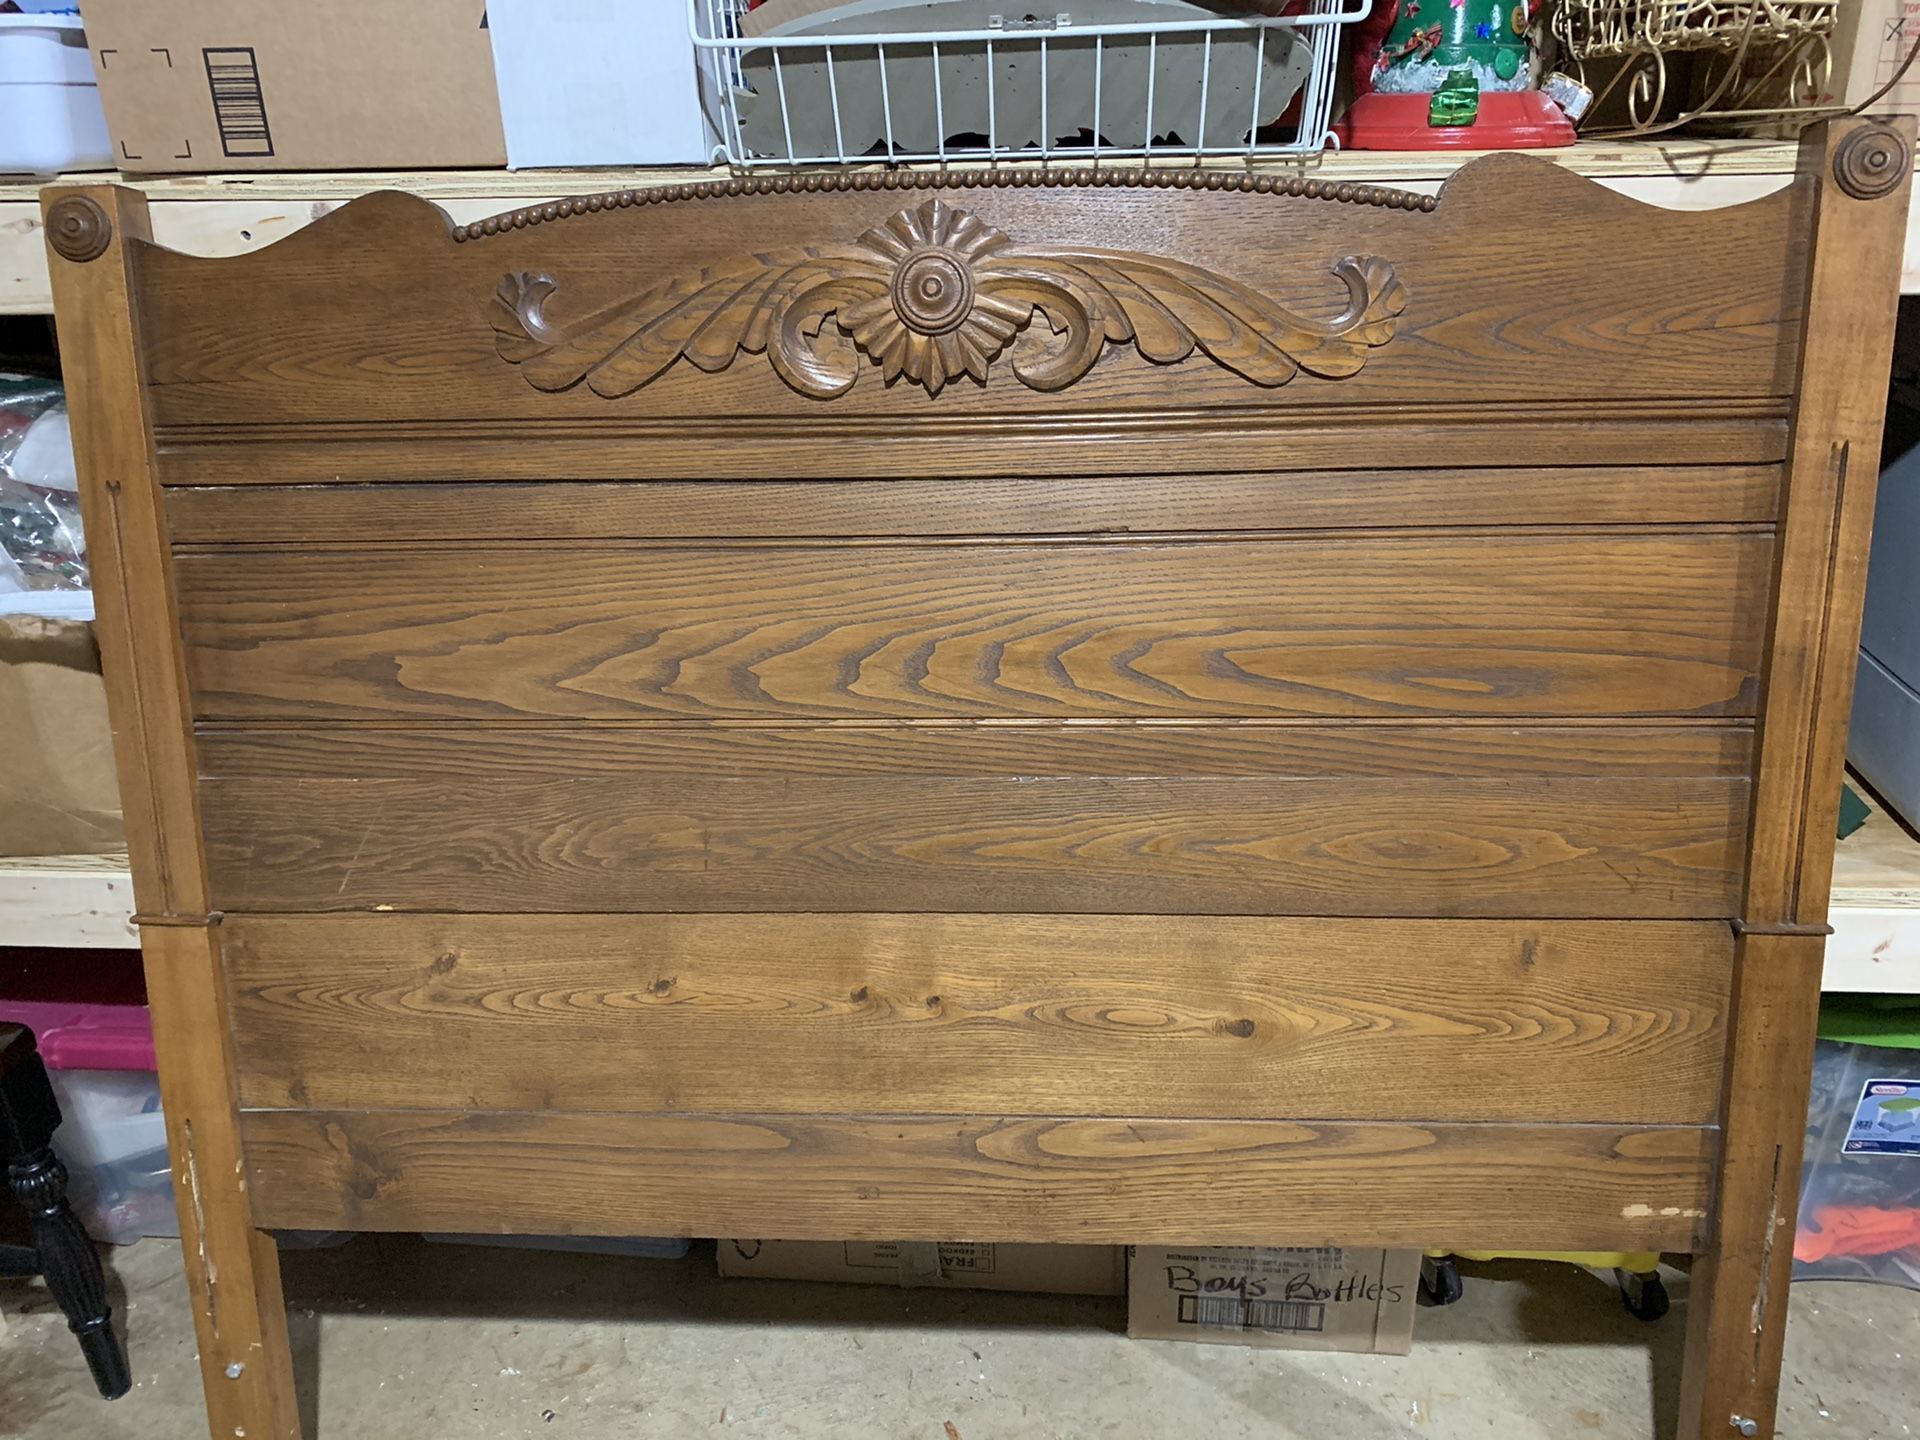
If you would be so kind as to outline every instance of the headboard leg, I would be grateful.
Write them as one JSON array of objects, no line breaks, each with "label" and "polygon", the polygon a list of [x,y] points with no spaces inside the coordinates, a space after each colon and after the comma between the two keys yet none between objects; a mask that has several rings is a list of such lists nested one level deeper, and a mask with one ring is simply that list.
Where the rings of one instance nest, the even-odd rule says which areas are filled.
[{"label": "headboard leg", "polygon": [[1813,248],[1799,313],[1803,317],[1766,661],[1742,925],[1735,953],[1729,1053],[1722,1094],[1721,1155],[1708,1248],[1696,1262],[1689,1302],[1689,1333],[1680,1437],[1772,1437],[1784,1339],[1838,805],[1854,676],[1888,371],[1915,133],[1912,119],[1853,118],[1812,126],[1801,139],[1799,195],[1809,210]]},{"label": "headboard leg", "polygon": [[140,363],[136,252],[151,237],[145,199],[128,188],[101,186],[57,193],[45,202],[51,269],[77,461],[87,480],[82,498],[105,683],[112,698],[116,763],[122,784],[162,1098],[210,1427],[214,1440],[300,1440],[276,1242],[253,1224],[238,1125],[238,1094],[216,923],[209,906],[199,820],[192,718],[179,654],[164,506],[154,466],[148,389]]},{"label": "headboard leg", "polygon": [[1741,938],[1736,953],[1735,1004],[1741,1017],[1729,1068],[1721,1163],[1711,1238],[1695,1260],[1687,1303],[1688,1331],[1680,1440],[1720,1440],[1732,1436],[1772,1437],[1785,1331],[1813,1045],[1812,1014],[1817,1011],[1824,941],[1820,935],[1752,935]]}]

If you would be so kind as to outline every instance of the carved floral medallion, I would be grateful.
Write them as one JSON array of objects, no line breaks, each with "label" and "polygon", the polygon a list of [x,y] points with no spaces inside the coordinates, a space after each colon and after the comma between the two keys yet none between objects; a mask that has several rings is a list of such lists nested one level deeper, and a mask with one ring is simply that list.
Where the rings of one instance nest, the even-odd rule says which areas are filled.
[{"label": "carved floral medallion", "polygon": [[1131,343],[1150,361],[1172,365],[1198,351],[1258,386],[1279,386],[1302,370],[1330,379],[1361,370],[1371,349],[1391,340],[1408,295],[1388,261],[1372,257],[1342,259],[1332,270],[1347,290],[1345,308],[1329,321],[1303,317],[1236,280],[1186,262],[1131,251],[1024,246],[967,212],[930,199],[843,245],[804,246],[738,255],[694,273],[678,276],[572,323],[554,323],[544,312],[558,285],[547,275],[509,274],[497,294],[492,317],[499,352],[541,390],[560,391],[581,382],[609,399],[637,391],[682,357],[706,372],[725,370],[740,353],[765,353],[782,380],[804,395],[825,399],[847,392],[868,356],[889,384],[903,378],[935,395],[962,374],[984,384],[992,364],[1040,315],[1045,328],[1016,347],[1009,366],[1020,381],[1035,390],[1056,391],[1085,376],[1107,345]]}]

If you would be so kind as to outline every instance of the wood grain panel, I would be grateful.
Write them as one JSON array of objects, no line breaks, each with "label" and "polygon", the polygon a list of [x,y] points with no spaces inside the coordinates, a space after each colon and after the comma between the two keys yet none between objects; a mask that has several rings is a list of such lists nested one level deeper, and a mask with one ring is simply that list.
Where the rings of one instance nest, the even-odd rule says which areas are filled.
[{"label": "wood grain panel", "polygon": [[1441,1121],[1508,1120],[1707,1124],[1717,1113],[1733,936],[1716,923],[1208,920],[1173,926],[1165,916],[789,915],[750,916],[230,916],[222,935],[245,1107],[854,1113],[882,1098],[902,1112]]},{"label": "wood grain panel", "polygon": [[1743,780],[1514,778],[1506,780],[1109,776],[735,778],[711,774],[650,779],[207,780],[201,790],[215,905],[224,910],[879,911],[917,910],[1499,916],[1730,917],[1736,913],[1747,787]]},{"label": "wood grain panel", "polygon": [[554,539],[1041,534],[1274,530],[1404,525],[1410,517],[1443,517],[1446,525],[1771,522],[1777,509],[1779,471],[1769,466],[1663,466],[1212,474],[1187,477],[1111,476],[1041,480],[905,480],[877,483],[819,481],[280,486],[191,486],[169,492],[168,513],[174,544],[359,542],[373,536],[402,540],[494,540],[501,536]]},{"label": "wood grain panel", "polygon": [[[1804,239],[1791,193],[1705,214],[1649,208],[1529,157],[1496,156],[1460,171],[1432,214],[1322,200],[1212,191],[1034,186],[747,197],[607,211],[455,245],[439,209],[401,194],[370,195],[260,252],[214,261],[144,249],[138,269],[145,346],[158,422],[599,415],[610,405],[583,387],[542,394],[496,354],[485,306],[509,272],[546,272],[560,283],[551,318],[562,325],[732,255],[806,244],[841,245],[934,195],[1029,246],[1125,248],[1210,269],[1303,316],[1331,318],[1346,299],[1330,268],[1345,255],[1385,257],[1409,294],[1395,339],[1373,351],[1362,373],[1337,382],[1304,375],[1270,393],[1200,358],[1172,368],[1115,345],[1070,392],[1077,411],[1168,405],[1169,376],[1178,375],[1178,407],[1324,402],[1373,406],[1451,398],[1570,405],[1592,398],[1778,396],[1790,393]],[[717,376],[680,364],[616,406],[620,413],[711,417],[818,414],[824,406],[789,389],[760,355],[743,355]],[[898,417],[940,413],[1049,415],[1061,398],[1025,387],[1009,371],[1047,344],[1031,329],[982,386],[965,380],[934,398],[909,385],[886,386],[873,366],[834,409]]]},{"label": "wood grain panel", "polygon": [[193,552],[177,562],[188,666],[200,718],[865,717],[1010,716],[1751,715],[1772,544],[1764,533],[1594,535],[1418,534],[1304,541],[713,547],[575,546],[541,541],[485,548],[407,547],[279,553]]},{"label": "wood grain panel", "polygon": [[801,1239],[889,1239],[928,1231],[977,1241],[1392,1245],[1463,1249],[1693,1250],[1703,1242],[1716,1137],[1712,1129],[1545,1125],[1306,1124],[1262,1121],[889,1116],[734,1117],[548,1113],[243,1110],[250,1193],[266,1225],[282,1228],[685,1235],[742,1234]]},{"label": "wood grain panel", "polygon": [[1500,404],[1398,405],[1390,421],[1368,406],[1305,405],[1286,409],[1219,408],[1198,417],[1167,411],[1161,384],[1152,406],[1120,413],[1084,415],[1070,407],[1029,418],[957,418],[937,412],[914,417],[909,433],[896,421],[813,412],[800,419],[731,416],[722,424],[696,420],[544,418],[537,424],[483,420],[366,423],[344,418],[293,425],[176,425],[156,431],[156,462],[163,484],[200,487],[292,484],[639,480],[688,481],[928,477],[948,481],[962,477],[1151,475],[1404,467],[1411,458],[1428,467],[1509,467],[1539,456],[1577,456],[1582,465],[1777,465],[1787,451],[1786,407],[1779,401],[1676,400],[1584,403],[1572,414],[1553,406],[1535,413]]},{"label": "wood grain panel", "polygon": [[197,730],[197,749],[202,779],[522,779],[750,776],[1182,776],[1512,778],[1523,776],[1746,779],[1755,747],[1751,722],[1679,722],[1660,725],[1250,721],[1008,721],[840,722],[800,725],[747,722],[576,722],[560,724],[375,722],[337,724],[205,722]]}]

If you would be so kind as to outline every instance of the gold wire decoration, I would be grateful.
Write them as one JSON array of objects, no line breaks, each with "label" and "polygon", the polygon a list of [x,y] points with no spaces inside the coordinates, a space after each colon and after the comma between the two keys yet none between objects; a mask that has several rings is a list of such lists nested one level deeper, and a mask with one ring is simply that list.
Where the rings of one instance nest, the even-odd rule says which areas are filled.
[{"label": "gold wire decoration", "polygon": [[1750,31],[1758,38],[1782,40],[1809,33],[1831,35],[1841,0],[1563,0],[1556,13],[1556,28],[1568,46],[1586,58],[1629,55],[1648,43],[1668,52],[1725,48],[1739,45]]},{"label": "gold wire decoration", "polygon": [[[1830,42],[1842,0],[1562,0],[1552,19],[1563,68],[1584,85],[1587,61],[1622,61],[1588,110],[1589,115],[1624,82],[1629,123],[1607,135],[1638,136],[1657,134],[1697,122],[1750,122],[1816,118],[1845,112],[1843,106],[1792,103],[1793,97],[1824,95],[1832,70]],[[1702,99],[1672,119],[1659,119],[1667,97],[1669,56],[1700,55]]]}]

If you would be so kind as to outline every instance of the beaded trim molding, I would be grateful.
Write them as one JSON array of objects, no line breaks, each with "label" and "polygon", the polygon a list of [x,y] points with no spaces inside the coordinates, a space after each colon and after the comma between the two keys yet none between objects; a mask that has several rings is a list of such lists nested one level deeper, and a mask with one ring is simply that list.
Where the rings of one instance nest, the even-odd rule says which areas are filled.
[{"label": "beaded trim molding", "polygon": [[616,190],[526,207],[453,229],[453,240],[463,242],[577,215],[650,204],[768,194],[1010,187],[1099,187],[1202,189],[1270,194],[1429,213],[1436,209],[1439,198],[1402,189],[1274,175],[1189,170],[1109,169],[1024,170],[999,168],[961,171],[871,171],[741,177],[664,186]]}]

